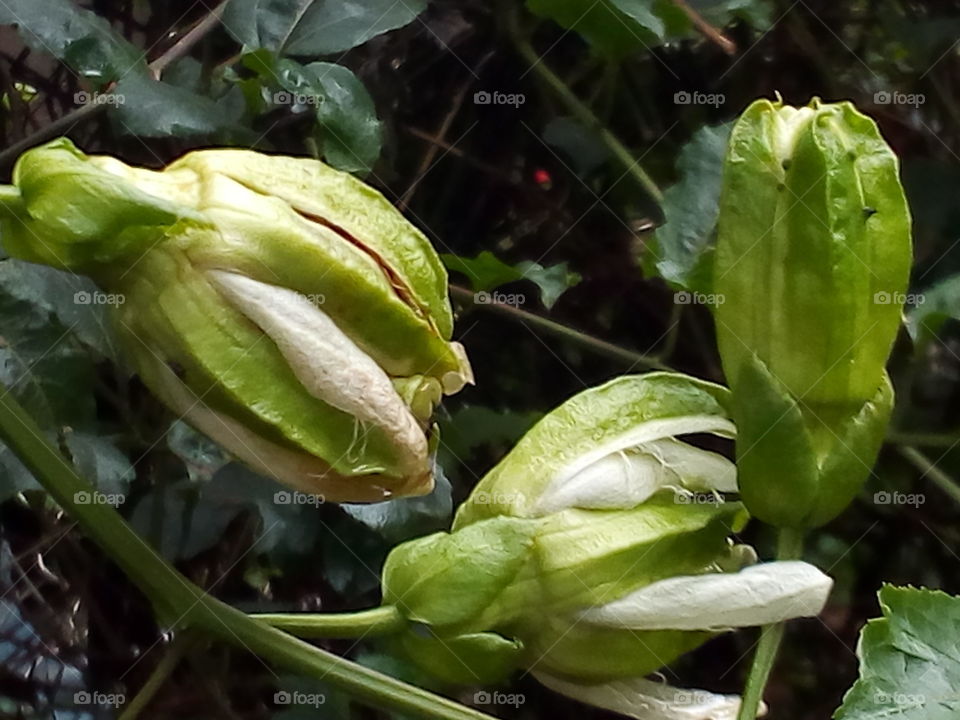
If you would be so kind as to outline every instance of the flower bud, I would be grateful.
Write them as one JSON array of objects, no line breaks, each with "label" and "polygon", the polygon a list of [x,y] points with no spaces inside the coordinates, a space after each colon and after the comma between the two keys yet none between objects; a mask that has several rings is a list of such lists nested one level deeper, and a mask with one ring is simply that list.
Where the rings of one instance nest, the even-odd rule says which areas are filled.
[{"label": "flower bud", "polygon": [[298,489],[345,501],[375,501],[398,495],[425,493],[433,486],[427,422],[442,393],[454,393],[473,378],[461,346],[451,341],[452,321],[444,269],[428,240],[373,188],[318,161],[230,149],[193,151],[160,171],[131,167],[110,156],[86,156],[63,138],[23,154],[14,170],[14,185],[0,190],[4,247],[16,257],[90,275],[106,290],[126,299],[113,311],[118,332],[142,380],[172,409],[256,469]]},{"label": "flower bud", "polygon": [[892,392],[884,368],[898,329],[911,260],[910,217],[898,174],[898,161],[873,122],[848,103],[822,104],[817,100],[799,109],[761,99],[746,109],[732,132],[725,166],[714,274],[714,289],[727,299],[714,310],[721,358],[733,395],[732,412],[739,430],[737,456],[742,497],[751,514],[779,526],[810,527],[826,522],[842,510],[860,488],[876,457],[892,404]]},{"label": "flower bud", "polygon": [[[668,701],[642,685],[641,678],[724,630],[819,613],[832,581],[817,569],[800,561],[741,566],[754,555],[727,539],[747,521],[740,504],[720,495],[736,489],[735,469],[726,458],[682,441],[690,433],[729,437],[734,429],[724,409],[728,396],[724,388],[674,373],[621,378],[577,395],[541,419],[479,484],[458,511],[452,530],[404,543],[391,552],[384,567],[384,603],[395,605],[409,622],[417,641],[398,639],[398,647],[428,672],[441,665],[451,642],[470,643],[456,675],[463,682],[477,682],[498,665],[504,673],[515,667],[528,667],[547,685],[600,706],[620,710],[616,698],[626,681],[664,720],[684,717],[682,703]],[[705,707],[737,707],[736,699],[712,697]]]}]

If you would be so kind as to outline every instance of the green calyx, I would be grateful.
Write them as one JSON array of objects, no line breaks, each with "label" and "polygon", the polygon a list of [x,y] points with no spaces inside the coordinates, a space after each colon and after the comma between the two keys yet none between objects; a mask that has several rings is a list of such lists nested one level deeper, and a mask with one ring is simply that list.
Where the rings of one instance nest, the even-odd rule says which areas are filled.
[{"label": "green calyx", "polygon": [[738,474],[744,501],[751,515],[780,526],[813,527],[831,519],[847,505],[866,478],[878,451],[892,404],[892,392],[884,368],[900,323],[911,261],[910,216],[898,174],[898,161],[873,122],[848,103],[823,104],[816,100],[801,109],[762,99],[747,108],[733,129],[725,165],[713,286],[720,299],[714,312],[721,357],[732,392],[731,412],[738,428]]},{"label": "green calyx", "polygon": [[315,160],[266,155],[246,150],[196,150],[160,171],[129,166],[112,157],[85,155],[64,138],[24,153],[16,165],[13,186],[0,191],[0,225],[6,250],[15,257],[90,275],[107,291],[124,299],[114,312],[119,332],[138,371],[161,399],[252,466],[303,491],[323,494],[330,500],[364,501],[428,491],[432,484],[428,441],[429,419],[441,395],[458,391],[472,377],[461,347],[451,341],[452,313],[446,294],[446,273],[427,239],[374,189]]},{"label": "green calyx", "polygon": [[[453,529],[404,543],[390,552],[383,573],[384,604],[395,605],[412,626],[398,643],[402,651],[431,673],[442,645],[480,637],[494,649],[470,653],[472,672],[478,674],[494,656],[510,668],[528,667],[562,676],[598,680],[647,674],[713,636],[711,631],[619,630],[577,619],[581,611],[606,605],[662,580],[739,566],[727,537],[742,528],[747,516],[738,502],[724,502],[707,477],[715,470],[722,485],[735,490],[735,480],[719,478],[729,469],[722,459],[675,439],[677,435],[707,432],[729,437],[733,430],[724,407],[725,389],[683,375],[658,373],[621,378],[580,394],[545,416],[479,484],[458,512]],[[613,489],[593,481],[595,467],[613,479]]]}]

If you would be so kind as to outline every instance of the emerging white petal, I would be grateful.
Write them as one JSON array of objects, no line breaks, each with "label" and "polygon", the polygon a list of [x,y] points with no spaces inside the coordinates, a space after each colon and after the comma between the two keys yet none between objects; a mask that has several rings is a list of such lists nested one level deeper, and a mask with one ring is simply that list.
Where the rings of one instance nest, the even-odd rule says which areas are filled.
[{"label": "emerging white petal", "polygon": [[240,274],[221,270],[207,270],[207,276],[232,304],[257,325],[272,339],[307,392],[334,407],[352,415],[363,423],[380,427],[404,454],[409,474],[423,472],[427,465],[428,451],[426,437],[383,369],[338,328],[331,318],[304,296],[292,290],[263,283]]},{"label": "emerging white petal", "polygon": [[[588,704],[613,711],[638,720],[735,720],[739,711],[740,696],[720,695],[701,690],[682,689],[641,678],[632,678],[595,684],[583,684],[571,682],[548,674],[534,671],[535,677],[544,685],[554,691]],[[766,708],[762,707],[759,715],[765,714]]]},{"label": "emerging white petal", "polygon": [[658,581],[609,604],[581,612],[581,619],[593,623],[635,629],[719,630],[725,628],[764,625],[796,617],[816,616],[823,609],[832,586],[832,579],[815,567],[802,561],[782,561],[754,565],[734,573],[710,573],[694,576],[681,576]]},{"label": "emerging white petal", "polygon": [[[534,514],[543,515],[573,507],[593,509],[623,509],[637,506],[663,487],[694,490],[732,492],[737,490],[735,465],[724,457],[670,437],[663,437],[636,444],[629,448],[620,448],[598,458],[595,451],[587,455],[593,460],[585,466],[581,457],[575,465],[579,469],[571,475],[569,468],[549,483],[533,508]],[[724,431],[727,421],[711,417],[705,427],[703,422],[707,418],[686,418],[683,427],[703,428],[698,430],[685,429],[678,432]],[[647,431],[662,432],[668,430],[668,421],[647,424]],[[676,421],[669,421],[675,428]]]}]

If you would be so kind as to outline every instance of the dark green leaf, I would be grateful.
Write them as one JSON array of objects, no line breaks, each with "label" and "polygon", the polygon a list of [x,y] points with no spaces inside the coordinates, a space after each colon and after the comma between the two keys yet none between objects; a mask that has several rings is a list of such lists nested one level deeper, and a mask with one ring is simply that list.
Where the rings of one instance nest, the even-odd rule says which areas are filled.
[{"label": "dark green leaf", "polygon": [[618,57],[634,51],[642,50],[660,43],[664,29],[663,21],[653,12],[653,0],[527,0],[527,7],[534,14],[551,19],[564,28],[575,30],[589,42],[598,53],[612,57]]},{"label": "dark green leaf", "polygon": [[142,52],[113,31],[106,20],[68,0],[4,0],[0,5],[0,25],[16,25],[25,42],[32,48],[49,53],[63,61],[80,74],[92,80],[99,86],[118,80],[136,67],[145,67]]},{"label": "dark green leaf", "polygon": [[477,301],[481,303],[489,302],[490,298],[486,296],[490,291],[504,284],[526,279],[534,283],[541,290],[541,299],[546,307],[550,308],[565,291],[581,281],[580,275],[569,270],[566,262],[547,267],[535,262],[525,261],[513,266],[506,264],[489,251],[483,251],[474,258],[467,258],[451,254],[441,254],[441,258],[448,269],[466,275],[474,292],[486,294]]},{"label": "dark green leaf", "polygon": [[155,80],[146,73],[131,73],[118,83],[113,93],[118,102],[111,107],[111,115],[123,132],[144,137],[163,137],[167,136],[188,137],[208,135],[227,130],[236,130],[242,108],[242,97],[238,94],[236,103],[228,96],[218,101],[196,93],[186,88]]},{"label": "dark green leaf", "polygon": [[703,292],[710,292],[708,274],[700,263],[712,246],[717,218],[724,157],[731,127],[727,124],[714,127],[706,126],[697,131],[681,151],[677,164],[680,180],[664,192],[663,207],[667,223],[656,231],[655,265],[658,272],[666,280],[687,289]]},{"label": "dark green leaf", "polygon": [[550,145],[560,149],[569,157],[578,175],[585,177],[600,167],[611,156],[608,146],[602,142],[598,135],[571,117],[565,116],[551,120],[544,129],[543,136],[544,141]]},{"label": "dark green leaf", "polygon": [[874,720],[878,718],[896,718],[904,720],[954,720],[960,713],[960,599],[938,591],[886,585],[878,593],[883,616],[868,622],[861,635],[857,653],[861,662],[860,677],[847,694],[835,716],[836,720]]},{"label": "dark green leaf", "polygon": [[365,0],[361,2],[354,0],[231,0],[224,17],[224,23],[231,34],[240,42],[252,49],[265,48],[284,55],[316,57],[346,51],[380,34],[407,24],[426,8],[426,0]]}]

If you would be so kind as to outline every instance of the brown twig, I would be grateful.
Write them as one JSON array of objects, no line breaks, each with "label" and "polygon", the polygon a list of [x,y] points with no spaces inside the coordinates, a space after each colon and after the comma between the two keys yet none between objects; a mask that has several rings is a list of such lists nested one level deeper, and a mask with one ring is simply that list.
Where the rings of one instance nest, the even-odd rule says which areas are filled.
[{"label": "brown twig", "polygon": [[698,31],[715,44],[725,53],[730,56],[734,56],[737,52],[737,47],[735,43],[727,37],[718,29],[705,20],[701,15],[684,0],[672,0],[673,4],[684,12]]}]

